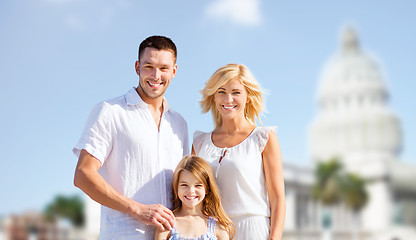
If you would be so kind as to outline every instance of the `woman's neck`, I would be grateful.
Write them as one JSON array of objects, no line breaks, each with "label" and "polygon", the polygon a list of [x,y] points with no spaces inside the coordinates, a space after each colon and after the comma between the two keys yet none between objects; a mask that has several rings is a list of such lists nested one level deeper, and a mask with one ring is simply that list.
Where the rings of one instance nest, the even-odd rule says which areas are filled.
[{"label": "woman's neck", "polygon": [[223,119],[222,124],[221,126],[216,129],[217,132],[221,132],[228,135],[231,135],[237,132],[250,130],[251,131],[255,126],[246,119],[244,117],[243,119],[239,118],[238,119],[234,118],[235,119]]}]

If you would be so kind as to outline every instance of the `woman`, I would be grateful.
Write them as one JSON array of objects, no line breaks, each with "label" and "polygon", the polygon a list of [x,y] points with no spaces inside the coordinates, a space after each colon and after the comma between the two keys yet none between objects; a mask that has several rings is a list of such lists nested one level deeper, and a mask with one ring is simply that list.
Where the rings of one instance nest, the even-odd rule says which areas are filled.
[{"label": "woman", "polygon": [[255,125],[255,117],[260,121],[258,116],[264,107],[262,93],[259,85],[246,66],[239,64],[228,64],[218,69],[206,83],[205,88],[201,91],[202,99],[200,103],[204,113],[211,111],[214,121],[215,129],[210,133],[195,132],[192,148],[193,153],[203,158],[209,162],[215,174],[217,183],[221,192],[223,207],[234,223],[236,231],[235,240],[270,239],[281,239],[284,224],[285,210],[284,187],[282,164],[280,148],[276,133],[277,127],[259,127]]}]

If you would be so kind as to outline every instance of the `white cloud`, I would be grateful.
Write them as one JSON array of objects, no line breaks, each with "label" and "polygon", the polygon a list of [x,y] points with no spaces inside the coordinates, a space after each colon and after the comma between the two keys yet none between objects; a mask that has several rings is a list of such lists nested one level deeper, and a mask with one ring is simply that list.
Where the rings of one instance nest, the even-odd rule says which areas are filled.
[{"label": "white cloud", "polygon": [[129,8],[130,4],[130,0],[57,0],[40,0],[54,7],[56,11],[61,11],[60,15],[63,21],[70,29],[78,31],[83,31],[94,28],[108,28],[122,11]]},{"label": "white cloud", "polygon": [[260,4],[260,0],[218,0],[207,6],[206,11],[207,15],[211,18],[218,20],[225,20],[230,21],[234,23],[251,26],[259,25],[261,23]]}]

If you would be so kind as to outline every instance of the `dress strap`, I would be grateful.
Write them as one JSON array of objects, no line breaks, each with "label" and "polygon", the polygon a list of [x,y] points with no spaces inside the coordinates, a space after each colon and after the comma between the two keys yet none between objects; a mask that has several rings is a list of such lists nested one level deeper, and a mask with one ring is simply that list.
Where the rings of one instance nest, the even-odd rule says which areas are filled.
[{"label": "dress strap", "polygon": [[175,227],[173,227],[170,231],[170,235],[171,235],[169,239],[170,240],[175,240],[179,239],[179,235]]},{"label": "dress strap", "polygon": [[212,233],[213,236],[215,233],[216,219],[212,217],[209,217],[208,226],[208,232]]}]

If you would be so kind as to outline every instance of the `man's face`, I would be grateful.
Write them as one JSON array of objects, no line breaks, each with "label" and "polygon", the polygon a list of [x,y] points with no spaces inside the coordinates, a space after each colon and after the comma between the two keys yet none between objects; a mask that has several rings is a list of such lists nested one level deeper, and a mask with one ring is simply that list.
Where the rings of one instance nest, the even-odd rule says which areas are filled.
[{"label": "man's face", "polygon": [[163,98],[163,95],[169,85],[171,80],[176,74],[177,66],[174,61],[174,55],[171,51],[165,50],[158,50],[154,48],[147,47],[142,54],[141,58],[137,61],[135,65],[136,71],[139,76],[139,85],[137,89],[141,97],[145,102],[152,101],[159,98]]}]

